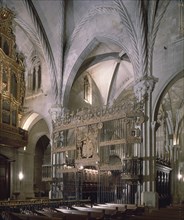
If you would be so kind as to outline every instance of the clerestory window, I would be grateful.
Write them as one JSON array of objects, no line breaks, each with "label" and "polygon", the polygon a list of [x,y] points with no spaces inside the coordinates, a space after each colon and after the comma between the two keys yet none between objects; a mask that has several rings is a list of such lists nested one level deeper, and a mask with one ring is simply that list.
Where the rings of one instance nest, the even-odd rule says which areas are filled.
[{"label": "clerestory window", "polygon": [[34,93],[35,93],[39,92],[41,88],[41,84],[42,74],[40,61],[38,57],[36,56],[35,55],[32,59],[32,66],[29,72],[28,77],[28,88],[29,92]]},{"label": "clerestory window", "polygon": [[92,88],[89,77],[87,76],[85,76],[84,79],[84,98],[85,102],[90,103],[88,104],[92,104]]}]

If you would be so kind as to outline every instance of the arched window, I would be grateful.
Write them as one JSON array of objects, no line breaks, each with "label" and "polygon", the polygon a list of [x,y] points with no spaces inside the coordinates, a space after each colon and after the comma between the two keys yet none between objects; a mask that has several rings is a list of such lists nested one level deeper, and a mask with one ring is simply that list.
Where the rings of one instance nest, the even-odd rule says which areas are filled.
[{"label": "arched window", "polygon": [[42,73],[41,72],[42,68],[41,70],[41,65],[40,60],[37,54],[34,53],[36,53],[35,50],[32,56],[31,62],[31,66],[29,70],[28,77],[28,89],[31,95],[32,94],[39,92],[41,88]]},{"label": "arched window", "polygon": [[89,76],[85,76],[84,79],[84,98],[85,102],[90,103],[88,104],[92,104],[92,90],[89,78],[87,77]]},{"label": "arched window", "polygon": [[38,77],[37,75],[38,79],[38,89],[40,89],[41,85],[41,66],[39,64],[38,69]]},{"label": "arched window", "polygon": [[32,79],[33,77],[32,84],[33,82],[32,86],[32,90],[35,91],[36,87],[36,71],[35,66],[33,70],[33,74]]}]

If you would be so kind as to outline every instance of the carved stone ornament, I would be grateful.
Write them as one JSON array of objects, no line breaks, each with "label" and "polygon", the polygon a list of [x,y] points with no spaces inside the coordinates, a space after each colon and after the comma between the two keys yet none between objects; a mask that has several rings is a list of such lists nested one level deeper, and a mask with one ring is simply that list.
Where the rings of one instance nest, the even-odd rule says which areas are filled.
[{"label": "carved stone ornament", "polygon": [[77,147],[76,145],[77,153],[77,157],[78,159],[83,158],[92,158],[96,153],[96,147],[98,143],[97,144],[98,128],[98,124],[93,124],[95,125],[90,125],[87,130],[85,129],[81,130],[77,129]]},{"label": "carved stone ornament", "polygon": [[[53,125],[54,131],[58,130],[59,131],[65,129],[67,129],[95,124],[96,124],[97,128],[98,129],[102,129],[103,126],[103,122],[106,121],[113,120],[119,118],[125,118],[125,119],[131,115],[133,115],[142,116],[141,110],[139,106],[135,107],[135,103],[130,100],[124,103],[121,103],[121,105],[115,105],[111,107],[105,106],[102,107],[104,108],[94,109],[84,109],[80,111],[74,112],[69,112],[65,113],[65,110],[61,110],[60,107],[55,106],[50,109],[50,113],[52,118],[53,118]],[[59,112],[60,109],[60,114]]]},{"label": "carved stone ornament", "polygon": [[79,169],[80,169],[81,166],[85,167],[86,166],[93,166],[98,167],[98,162],[99,164],[100,159],[98,155],[94,155],[94,157],[92,158],[86,158],[76,159],[75,162],[75,167]]},{"label": "carved stone ornament", "polygon": [[101,121],[100,123],[98,123],[97,127],[99,128],[97,129],[102,129],[103,125],[103,123]]},{"label": "carved stone ornament", "polygon": [[156,83],[157,81],[158,83],[158,79],[154,77],[142,77],[144,78],[140,79],[134,87],[134,91],[135,95],[139,102],[144,100],[147,95],[151,93],[154,89],[154,87]]},{"label": "carved stone ornament", "polygon": [[65,111],[65,107],[64,109],[61,105],[55,105],[51,107],[49,111],[50,114],[52,119],[53,123],[57,123],[57,121],[61,118],[62,118],[65,113],[66,109]]}]

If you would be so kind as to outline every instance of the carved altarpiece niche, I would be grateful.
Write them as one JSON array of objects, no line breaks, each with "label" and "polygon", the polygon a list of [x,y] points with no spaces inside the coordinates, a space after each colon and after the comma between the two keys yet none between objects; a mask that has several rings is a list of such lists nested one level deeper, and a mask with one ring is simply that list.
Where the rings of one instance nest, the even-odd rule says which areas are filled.
[{"label": "carved altarpiece niche", "polygon": [[144,123],[145,117],[141,109],[135,106],[131,103],[123,103],[122,105],[110,107],[105,107],[102,109],[87,109],[73,113],[68,112],[63,115],[57,117],[53,123],[53,134],[52,157],[53,177],[52,192],[53,198],[61,197],[65,198],[85,199],[89,198],[99,202],[106,202],[117,201],[133,203],[137,202],[138,194],[141,194],[142,166],[142,149],[141,147],[142,139],[141,135],[142,131],[142,124]]}]

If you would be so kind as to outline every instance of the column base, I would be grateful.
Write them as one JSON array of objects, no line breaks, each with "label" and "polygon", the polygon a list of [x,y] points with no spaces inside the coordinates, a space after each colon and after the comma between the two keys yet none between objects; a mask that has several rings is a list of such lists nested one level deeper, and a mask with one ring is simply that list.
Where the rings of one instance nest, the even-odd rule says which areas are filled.
[{"label": "column base", "polygon": [[158,193],[156,192],[142,192],[141,195],[142,206],[144,203],[144,205],[149,207],[158,208]]}]

